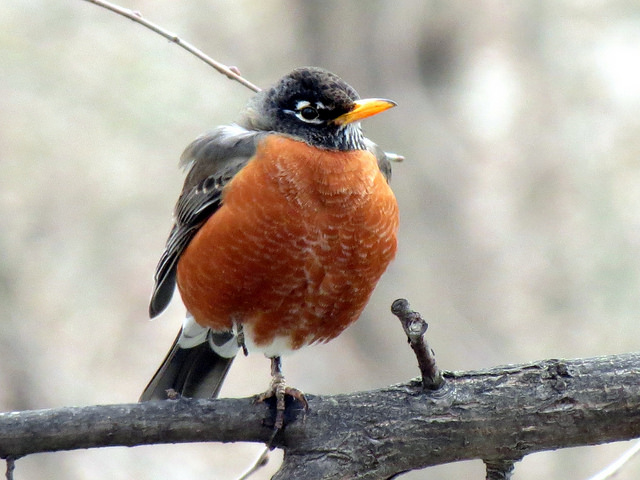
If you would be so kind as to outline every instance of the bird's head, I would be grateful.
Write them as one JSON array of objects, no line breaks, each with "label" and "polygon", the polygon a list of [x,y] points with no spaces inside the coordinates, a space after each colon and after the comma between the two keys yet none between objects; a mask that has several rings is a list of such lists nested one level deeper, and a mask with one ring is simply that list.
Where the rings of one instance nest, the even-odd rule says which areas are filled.
[{"label": "bird's head", "polygon": [[303,140],[311,145],[334,150],[353,150],[366,148],[359,121],[395,106],[393,101],[381,99],[360,99],[358,93],[338,76],[325,70],[313,67],[301,67],[283,77],[272,87],[257,94],[251,101],[245,111],[243,125],[250,129],[279,132]]}]

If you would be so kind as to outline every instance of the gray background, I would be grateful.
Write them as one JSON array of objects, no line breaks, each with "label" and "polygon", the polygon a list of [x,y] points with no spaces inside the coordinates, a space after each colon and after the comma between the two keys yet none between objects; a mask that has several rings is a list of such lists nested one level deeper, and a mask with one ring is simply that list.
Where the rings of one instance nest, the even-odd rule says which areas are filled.
[{"label": "gray background", "polygon": [[[297,65],[319,65],[338,73],[363,95],[393,98],[400,106],[364,123],[367,134],[388,150],[406,155],[407,161],[395,167],[393,185],[401,208],[400,251],[359,322],[331,344],[306,349],[283,360],[288,382],[310,393],[350,392],[405,381],[417,374],[417,365],[388,306],[402,295],[430,321],[429,337],[443,369],[467,370],[552,357],[579,357],[637,350],[639,344],[640,268],[640,3],[632,1],[593,2],[529,0],[517,1],[216,1],[130,0],[124,4],[187,39],[221,62],[238,66],[251,81],[265,87]],[[251,94],[162,38],[125,19],[80,0],[2,0],[0,8],[0,411],[135,401],[166,352],[182,320],[183,308],[178,300],[154,323],[145,319],[153,271],[163,247],[182,178],[176,163],[183,148],[197,135],[217,125],[233,121]],[[237,477],[255,458],[260,446],[237,444],[120,448],[37,455],[18,461],[17,478],[174,479]],[[517,479],[584,479],[612,461],[628,443],[531,455],[517,466]],[[265,390],[269,379],[268,360],[257,354],[237,361],[221,394],[241,397]],[[403,476],[407,479],[484,478],[481,461],[444,466]],[[639,477],[640,461],[634,461],[617,479]],[[255,478],[268,478],[279,462],[275,452],[271,466]]]}]

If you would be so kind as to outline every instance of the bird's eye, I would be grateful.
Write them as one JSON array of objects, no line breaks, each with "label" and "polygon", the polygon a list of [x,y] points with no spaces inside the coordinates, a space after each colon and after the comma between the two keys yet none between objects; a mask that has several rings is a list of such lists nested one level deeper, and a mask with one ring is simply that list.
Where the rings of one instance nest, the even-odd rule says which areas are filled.
[{"label": "bird's eye", "polygon": [[306,106],[300,110],[300,116],[305,120],[309,120],[309,121],[317,119],[319,116],[318,111],[314,108],[310,106]]}]

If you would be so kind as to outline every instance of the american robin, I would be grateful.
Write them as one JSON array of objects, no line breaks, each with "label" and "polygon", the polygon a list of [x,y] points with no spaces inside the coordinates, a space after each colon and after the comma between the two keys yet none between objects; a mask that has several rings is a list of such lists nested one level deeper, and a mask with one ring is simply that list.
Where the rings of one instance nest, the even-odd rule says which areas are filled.
[{"label": "american robin", "polygon": [[322,69],[306,67],[294,70],[269,89],[258,93],[247,106],[239,123],[220,127],[196,139],[183,153],[180,164],[189,171],[174,212],[174,224],[155,273],[155,286],[149,308],[151,318],[161,313],[171,300],[176,282],[188,313],[181,330],[165,360],[144,391],[140,400],[165,399],[171,390],[188,397],[216,397],[237,350],[261,351],[272,360],[272,386],[260,399],[275,394],[279,411],[284,409],[284,394],[291,394],[304,401],[301,393],[285,386],[280,366],[280,355],[304,346],[333,339],[358,318],[378,281],[396,253],[398,214],[397,202],[388,184],[391,157],[363,135],[359,121],[395,106],[393,101],[378,99],[360,99],[356,91],[336,75]]}]

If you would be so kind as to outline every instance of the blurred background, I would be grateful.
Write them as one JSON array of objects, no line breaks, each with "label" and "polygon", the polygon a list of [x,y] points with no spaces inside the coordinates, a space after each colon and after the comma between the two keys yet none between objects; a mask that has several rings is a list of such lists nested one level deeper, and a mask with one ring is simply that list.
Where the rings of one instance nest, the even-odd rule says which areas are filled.
[{"label": "blurred background", "polygon": [[[400,1],[208,0],[121,0],[120,5],[137,10],[227,65],[236,65],[252,82],[265,87],[296,66],[317,64],[340,75],[363,95],[393,98],[400,106],[364,123],[366,134],[386,149],[406,155],[406,162],[396,165],[392,184],[402,209],[399,256],[382,280],[361,320],[331,344],[308,348],[283,360],[288,382],[308,393],[337,393],[378,388],[417,376],[416,362],[389,307],[394,298],[406,297],[431,323],[428,335],[442,369],[467,370],[554,357],[573,358],[634,351],[640,346],[640,8],[637,1]],[[251,94],[176,46],[132,22],[81,0],[3,0],[0,4],[0,396],[0,411],[135,401],[169,348],[185,313],[178,297],[164,315],[151,323],[146,317],[153,273],[170,227],[172,209],[183,179],[176,162],[185,146],[201,132],[234,120]],[[16,478],[171,479],[234,479],[253,462],[261,446],[202,444],[107,449],[34,455],[18,461]],[[601,469],[630,446],[624,443],[530,455],[516,467],[516,479],[583,479]],[[269,362],[259,354],[237,360],[221,395],[246,396],[265,390],[269,380]],[[473,460],[406,474],[402,479],[484,479],[482,462]],[[639,478],[640,460],[633,461],[617,478]],[[279,454],[274,452],[270,466],[254,478],[267,479],[278,468]]]}]

